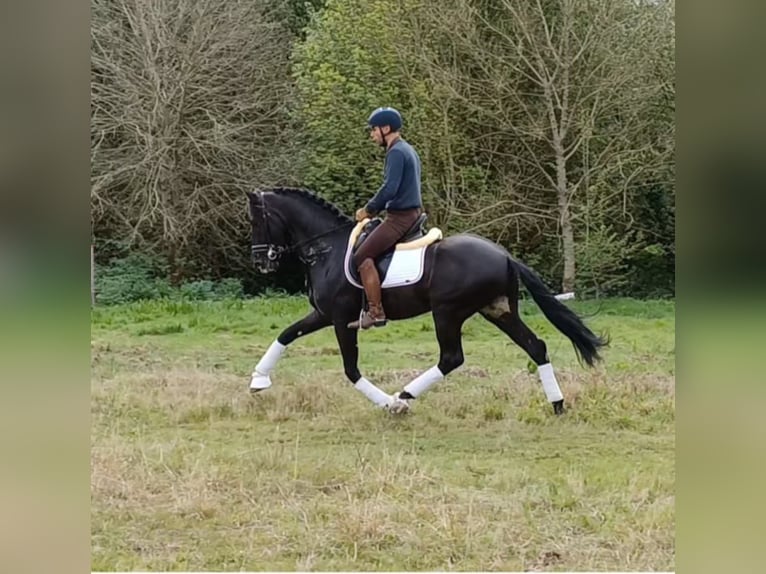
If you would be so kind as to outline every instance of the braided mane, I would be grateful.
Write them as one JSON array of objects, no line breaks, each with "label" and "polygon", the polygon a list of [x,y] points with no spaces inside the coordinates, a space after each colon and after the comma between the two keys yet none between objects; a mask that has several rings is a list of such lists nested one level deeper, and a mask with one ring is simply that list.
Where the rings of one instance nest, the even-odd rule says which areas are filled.
[{"label": "braided mane", "polygon": [[297,188],[280,187],[276,188],[267,188],[260,191],[265,192],[271,192],[280,195],[290,195],[299,196],[310,201],[316,205],[331,213],[338,221],[343,223],[350,222],[351,218],[344,213],[336,206],[327,200],[317,195],[313,192],[304,188]]}]

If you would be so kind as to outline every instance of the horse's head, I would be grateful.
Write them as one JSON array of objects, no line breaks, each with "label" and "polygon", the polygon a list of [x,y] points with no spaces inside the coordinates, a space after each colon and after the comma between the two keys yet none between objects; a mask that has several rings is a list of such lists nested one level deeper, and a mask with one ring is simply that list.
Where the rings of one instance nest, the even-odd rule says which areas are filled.
[{"label": "horse's head", "polygon": [[251,251],[253,263],[261,273],[272,273],[278,269],[281,257],[289,248],[287,231],[284,222],[275,211],[268,208],[265,194],[248,192],[250,221],[252,230],[251,239]]}]

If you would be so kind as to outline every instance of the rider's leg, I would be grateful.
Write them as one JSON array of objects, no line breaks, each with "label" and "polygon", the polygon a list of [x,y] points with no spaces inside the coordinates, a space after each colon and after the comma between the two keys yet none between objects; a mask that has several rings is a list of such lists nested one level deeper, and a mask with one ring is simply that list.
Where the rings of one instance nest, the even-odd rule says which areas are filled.
[{"label": "rider's leg", "polygon": [[367,329],[374,326],[382,326],[386,324],[385,312],[382,305],[381,282],[374,260],[380,255],[393,248],[414,223],[421,212],[420,208],[399,212],[389,212],[383,222],[376,228],[372,232],[354,255],[354,263],[359,271],[367,299],[369,303],[369,309],[362,312],[359,320],[349,323],[347,327]]}]

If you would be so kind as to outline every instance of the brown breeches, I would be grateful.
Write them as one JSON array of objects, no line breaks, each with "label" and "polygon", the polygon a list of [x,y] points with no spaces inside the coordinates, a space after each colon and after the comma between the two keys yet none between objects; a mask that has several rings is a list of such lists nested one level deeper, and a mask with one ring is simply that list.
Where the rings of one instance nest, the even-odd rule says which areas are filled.
[{"label": "brown breeches", "polygon": [[395,245],[413,225],[422,212],[422,208],[414,208],[409,210],[388,212],[384,220],[369,236],[354,255],[354,263],[358,269],[366,259],[374,259]]}]

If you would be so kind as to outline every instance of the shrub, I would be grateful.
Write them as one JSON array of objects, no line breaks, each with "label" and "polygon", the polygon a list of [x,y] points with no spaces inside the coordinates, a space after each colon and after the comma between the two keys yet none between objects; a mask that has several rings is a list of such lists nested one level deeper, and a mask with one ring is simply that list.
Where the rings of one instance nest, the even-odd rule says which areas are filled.
[{"label": "shrub", "polygon": [[167,268],[159,259],[143,253],[134,252],[121,257],[112,258],[107,265],[97,265],[95,274],[96,302],[102,305],[112,305],[141,300],[166,299],[173,299],[197,301],[208,300],[241,299],[245,297],[242,281],[236,278],[225,278],[218,281],[207,279],[198,279],[184,282],[176,287],[172,286],[167,276]]},{"label": "shrub", "polygon": [[168,296],[171,292],[170,282],[164,277],[165,269],[158,260],[144,253],[133,252],[123,257],[110,260],[109,264],[104,266],[97,266],[95,276],[96,303],[110,305],[146,299],[156,299]]}]

